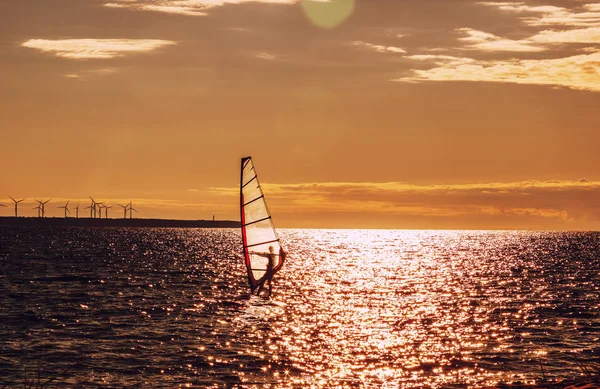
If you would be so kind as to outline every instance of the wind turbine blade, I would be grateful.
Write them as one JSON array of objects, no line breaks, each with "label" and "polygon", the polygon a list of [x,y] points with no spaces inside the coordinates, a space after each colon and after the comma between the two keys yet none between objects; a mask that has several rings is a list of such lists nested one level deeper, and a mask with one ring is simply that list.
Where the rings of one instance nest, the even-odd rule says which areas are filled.
[{"label": "wind turbine blade", "polygon": [[16,202],[16,200],[10,196],[8,197],[11,198],[12,201]]}]

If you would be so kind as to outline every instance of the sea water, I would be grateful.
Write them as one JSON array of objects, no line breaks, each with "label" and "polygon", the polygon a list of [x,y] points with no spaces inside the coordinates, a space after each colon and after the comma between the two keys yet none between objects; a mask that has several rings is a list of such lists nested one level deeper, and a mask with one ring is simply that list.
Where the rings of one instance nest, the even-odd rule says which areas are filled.
[{"label": "sea water", "polygon": [[357,230],[281,229],[279,233],[289,258],[275,278],[272,298],[249,296],[239,230],[223,229],[82,228],[0,228],[0,387],[38,380],[62,387],[367,388],[396,387],[460,387],[579,376],[600,360],[600,234],[580,232]]}]

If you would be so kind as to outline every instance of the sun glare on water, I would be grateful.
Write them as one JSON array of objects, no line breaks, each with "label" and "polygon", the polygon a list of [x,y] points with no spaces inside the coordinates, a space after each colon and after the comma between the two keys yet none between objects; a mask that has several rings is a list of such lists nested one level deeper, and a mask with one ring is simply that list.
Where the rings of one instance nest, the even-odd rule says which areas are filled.
[{"label": "sun glare on water", "polygon": [[[525,366],[548,353],[544,345],[529,344],[525,349],[515,343],[514,327],[524,325],[532,318],[536,304],[517,301],[523,297],[520,282],[510,278],[517,257],[498,260],[498,250],[520,244],[520,233],[487,233],[364,230],[360,231],[325,231],[304,236],[305,232],[298,231],[288,235],[294,248],[301,248],[294,256],[298,260],[291,265],[294,278],[285,277],[286,290],[293,291],[285,311],[292,316],[286,322],[286,327],[279,330],[296,334],[285,341],[285,349],[293,358],[297,367],[305,372],[304,381],[313,383],[322,380],[330,385],[361,382],[371,388],[391,382],[436,387],[442,385],[459,383],[471,385],[516,380],[526,381],[532,378],[516,373],[506,373],[507,366],[498,364],[498,354],[519,355]],[[538,285],[534,294],[542,299],[547,298],[546,285]],[[313,279],[297,278],[297,274],[303,274]]]}]

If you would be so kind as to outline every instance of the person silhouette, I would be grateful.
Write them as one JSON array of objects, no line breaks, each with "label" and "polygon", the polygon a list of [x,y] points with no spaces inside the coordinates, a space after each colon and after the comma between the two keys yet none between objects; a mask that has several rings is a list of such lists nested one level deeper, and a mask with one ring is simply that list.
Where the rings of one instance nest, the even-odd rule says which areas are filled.
[{"label": "person silhouette", "polygon": [[274,273],[274,269],[277,263],[277,256],[281,256],[283,262],[285,258],[285,253],[281,247],[279,254],[276,254],[273,246],[269,246],[269,253],[251,252],[251,254],[255,254],[268,259],[266,271],[262,278],[259,281],[258,289],[255,295],[259,295],[263,289],[266,282],[268,282],[268,297],[270,297],[272,293],[272,280]]}]

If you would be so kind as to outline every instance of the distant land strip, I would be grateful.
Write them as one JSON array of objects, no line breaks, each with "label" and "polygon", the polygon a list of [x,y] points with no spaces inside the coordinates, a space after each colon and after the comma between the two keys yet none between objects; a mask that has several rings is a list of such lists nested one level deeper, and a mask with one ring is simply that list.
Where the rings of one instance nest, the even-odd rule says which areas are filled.
[{"label": "distant land strip", "polygon": [[183,228],[240,228],[241,224],[239,221],[221,220],[183,220],[161,219],[107,219],[85,218],[59,218],[53,217],[49,218],[29,217],[0,217],[0,226],[21,227],[86,227],[160,227]]}]

